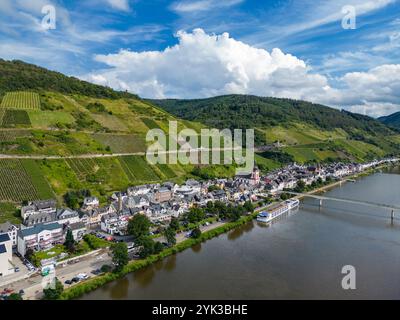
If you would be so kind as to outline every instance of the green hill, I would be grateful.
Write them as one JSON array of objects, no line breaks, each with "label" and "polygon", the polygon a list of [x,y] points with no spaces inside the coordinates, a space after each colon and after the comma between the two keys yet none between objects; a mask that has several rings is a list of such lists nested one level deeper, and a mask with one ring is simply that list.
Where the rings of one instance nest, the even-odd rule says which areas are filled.
[{"label": "green hill", "polygon": [[279,140],[283,144],[278,148],[261,152],[255,156],[258,164],[265,171],[281,166],[292,161],[307,162],[341,160],[363,160],[399,152],[400,136],[396,131],[371,118],[301,101],[234,95],[201,100],[143,100],[135,95],[96,85],[19,61],[0,61],[0,223],[7,219],[15,219],[13,209],[24,201],[56,197],[62,203],[75,195],[87,194],[87,189],[104,203],[112,192],[122,190],[132,185],[171,180],[179,182],[194,175],[202,177],[232,176],[235,171],[233,166],[214,165],[199,168],[189,165],[150,165],[145,158],[146,145],[145,137],[149,129],[158,128],[167,132],[169,120],[178,121],[178,130],[188,127],[197,131],[207,126],[221,128],[256,128],[257,145],[267,145]]},{"label": "green hill", "polygon": [[256,144],[260,146],[270,145],[279,140],[281,146],[272,151],[259,154],[258,161],[270,169],[274,162],[283,162],[279,159],[287,159],[284,161],[310,162],[331,161],[339,159],[349,161],[362,161],[391,154],[398,153],[400,149],[398,132],[388,127],[384,124],[370,117],[303,101],[275,98],[268,98],[245,95],[229,95],[205,99],[185,100],[148,100],[175,115],[191,121],[197,121],[211,127],[237,129],[255,128]]},{"label": "green hill", "polygon": [[378,118],[378,120],[385,124],[385,125],[399,129],[400,129],[400,112],[395,112],[397,113],[391,114],[391,115]]},{"label": "green hill", "polygon": [[107,87],[92,84],[73,77],[69,77],[57,72],[51,71],[41,67],[23,62],[18,60],[8,61],[0,59],[0,97],[10,91],[24,91],[35,90],[54,91],[66,94],[79,94],[99,98],[111,98],[138,97],[134,95],[126,92],[119,92]]},{"label": "green hill", "polygon": [[144,156],[147,146],[145,139],[148,129],[159,128],[167,132],[169,119],[178,121],[178,129],[188,128],[201,129],[201,125],[179,119],[135,95],[102,87],[19,61],[8,61],[0,60],[0,154],[4,156],[0,157],[0,214],[2,202],[9,209],[8,203],[19,205],[22,201],[55,197],[62,203],[66,193],[82,190],[89,190],[104,202],[112,192],[122,190],[132,185],[169,180],[181,181],[192,171],[192,166],[170,165],[160,165],[154,166],[147,163]]}]

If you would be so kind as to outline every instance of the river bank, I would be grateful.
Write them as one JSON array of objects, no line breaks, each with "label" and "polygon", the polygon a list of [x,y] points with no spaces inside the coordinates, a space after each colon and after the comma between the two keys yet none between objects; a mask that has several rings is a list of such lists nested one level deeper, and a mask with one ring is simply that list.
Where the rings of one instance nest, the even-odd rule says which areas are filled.
[{"label": "river bank", "polygon": [[[102,286],[125,276],[128,274],[149,266],[165,258],[213,238],[225,233],[252,221],[260,211],[267,209],[271,204],[258,209],[253,214],[242,217],[237,222],[229,222],[203,232],[199,239],[187,239],[182,241],[175,246],[165,250],[159,254],[151,256],[146,259],[133,261],[128,264],[120,273],[111,273],[100,276],[79,284],[64,291],[61,297],[63,299],[75,299]],[[345,181],[336,181],[334,182],[311,191],[308,193],[316,193],[326,191],[342,184]],[[358,177],[361,174],[345,177],[349,179]],[[370,174],[376,171],[369,171]]]}]

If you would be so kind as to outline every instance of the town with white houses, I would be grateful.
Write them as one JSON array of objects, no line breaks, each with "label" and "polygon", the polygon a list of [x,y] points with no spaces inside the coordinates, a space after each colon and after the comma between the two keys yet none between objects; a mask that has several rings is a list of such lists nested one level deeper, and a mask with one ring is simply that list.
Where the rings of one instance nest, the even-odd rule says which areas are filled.
[{"label": "town with white houses", "polygon": [[[294,189],[301,180],[306,187],[316,181],[337,180],[385,164],[397,162],[397,158],[377,160],[362,164],[334,163],[325,165],[311,166],[292,164],[262,176],[256,166],[251,174],[244,175],[238,175],[231,179],[218,179],[206,181],[188,180],[182,185],[171,182],[134,186],[129,188],[125,191],[112,194],[108,205],[102,206],[96,197],[88,197],[84,199],[82,207],[77,211],[66,208],[57,208],[57,200],[42,200],[29,202],[21,208],[22,225],[14,225],[9,222],[0,225],[0,286],[6,277],[19,272],[15,259],[24,259],[28,250],[39,251],[49,250],[55,245],[64,243],[67,231],[71,230],[75,240],[80,241],[86,233],[100,232],[111,237],[116,236],[122,238],[127,235],[128,221],[134,216],[140,214],[146,215],[154,225],[162,225],[168,223],[172,217],[178,218],[188,211],[193,207],[204,207],[209,202],[218,201],[235,205],[243,204],[247,201],[255,202],[259,201],[261,196],[278,197],[282,191]],[[28,260],[27,265],[30,272],[37,271]]]}]

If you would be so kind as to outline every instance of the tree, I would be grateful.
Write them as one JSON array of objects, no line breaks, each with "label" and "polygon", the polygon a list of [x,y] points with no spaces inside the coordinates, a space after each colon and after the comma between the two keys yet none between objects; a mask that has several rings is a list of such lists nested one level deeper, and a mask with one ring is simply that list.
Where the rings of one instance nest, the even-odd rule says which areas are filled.
[{"label": "tree", "polygon": [[154,253],[156,254],[161,252],[164,248],[163,244],[162,243],[157,241],[156,243],[155,241],[153,252]]},{"label": "tree", "polygon": [[229,210],[231,211],[229,215],[232,221],[236,221],[240,219],[241,215],[241,211],[243,210],[243,207],[234,207]]},{"label": "tree", "polygon": [[47,300],[57,300],[61,295],[64,289],[64,288],[61,282],[56,278],[55,277],[55,281],[54,286],[51,286],[47,288],[43,289],[44,299]]},{"label": "tree", "polygon": [[198,222],[204,219],[205,217],[205,213],[203,209],[199,208],[191,208],[187,216],[189,222],[194,223]]},{"label": "tree", "polygon": [[66,235],[66,239],[64,245],[70,253],[75,251],[75,242],[72,231],[71,229],[68,229]]},{"label": "tree", "polygon": [[147,236],[149,233],[150,225],[151,225],[150,221],[146,216],[141,214],[137,214],[129,221],[128,226],[128,233],[134,237],[135,241],[137,241],[142,238]]},{"label": "tree", "polygon": [[33,255],[34,255],[34,250],[31,248],[29,248],[26,250],[25,257],[29,262],[31,260]]},{"label": "tree", "polygon": [[20,295],[22,294],[16,293],[11,293],[7,298],[7,300],[23,300],[22,296]]},{"label": "tree", "polygon": [[169,227],[176,231],[179,230],[180,226],[179,221],[177,218],[173,217],[172,218],[170,222]]},{"label": "tree", "polygon": [[116,271],[121,271],[124,266],[128,264],[129,260],[127,245],[126,243],[122,242],[118,242],[112,246],[112,260],[114,264],[116,267]]},{"label": "tree", "polygon": [[299,180],[297,183],[297,185],[295,189],[296,192],[303,192],[305,188],[305,182],[303,180]]},{"label": "tree", "polygon": [[139,241],[140,246],[142,247],[139,253],[140,258],[145,258],[154,253],[154,249],[155,243],[151,238],[147,237],[141,237]]},{"label": "tree", "polygon": [[201,235],[201,230],[198,228],[194,228],[196,229],[193,229],[191,233],[191,237],[196,239],[200,237]]},{"label": "tree", "polygon": [[251,201],[246,201],[244,204],[244,208],[245,208],[247,212],[253,213],[254,211],[254,206]]},{"label": "tree", "polygon": [[176,239],[175,235],[176,235],[175,231],[171,226],[167,228],[166,228],[164,232],[164,235],[166,239],[169,246],[172,246],[176,244]]}]

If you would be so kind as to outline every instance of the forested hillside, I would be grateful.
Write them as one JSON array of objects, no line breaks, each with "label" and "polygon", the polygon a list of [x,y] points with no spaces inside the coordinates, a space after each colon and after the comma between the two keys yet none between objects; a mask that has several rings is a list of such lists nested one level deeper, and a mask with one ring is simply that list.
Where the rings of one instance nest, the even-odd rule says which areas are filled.
[{"label": "forested hillside", "polygon": [[129,93],[116,91],[110,88],[86,82],[73,77],[68,77],[58,72],[50,71],[44,68],[17,60],[12,61],[8,61],[0,59],[0,98],[6,91],[35,90],[53,91],[68,94],[78,94],[100,98],[109,98],[114,99],[128,97],[137,97],[134,95]]},{"label": "forested hillside", "polygon": [[375,119],[362,115],[330,108],[325,106],[304,101],[275,98],[268,98],[245,95],[228,95],[208,99],[188,100],[150,100],[155,104],[176,115],[185,119],[199,121],[213,127],[222,128],[242,128],[269,127],[289,124],[295,122],[303,122],[325,130],[342,129],[349,133],[353,133],[358,130],[373,134],[390,134],[392,131]]},{"label": "forested hillside", "polygon": [[400,129],[400,112],[397,112],[388,116],[380,117],[381,118],[377,119],[386,125],[395,128]]},{"label": "forested hillside", "polygon": [[270,145],[279,142],[274,149],[267,152],[261,152],[257,158],[262,167],[270,169],[281,163],[295,161],[303,163],[308,162],[333,161],[361,161],[392,154],[398,154],[400,149],[399,131],[389,127],[377,120],[370,117],[303,101],[287,99],[261,97],[245,95],[229,95],[205,99],[185,100],[148,100],[175,115],[188,120],[200,122],[211,127],[236,129],[255,128],[256,144],[260,146]]}]

